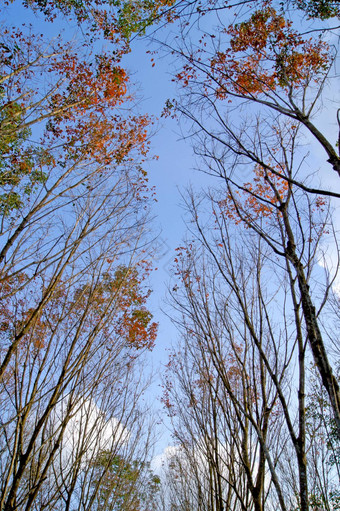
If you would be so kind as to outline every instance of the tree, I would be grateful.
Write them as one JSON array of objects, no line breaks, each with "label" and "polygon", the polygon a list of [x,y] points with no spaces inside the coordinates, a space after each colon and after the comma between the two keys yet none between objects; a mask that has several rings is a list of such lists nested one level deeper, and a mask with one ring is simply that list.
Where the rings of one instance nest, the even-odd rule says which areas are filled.
[{"label": "tree", "polygon": [[132,99],[127,90],[128,77],[119,63],[123,50],[117,43],[117,54],[95,54],[85,45],[76,45],[61,40],[47,41],[31,33],[32,28],[4,29],[1,44],[1,124],[0,187],[1,245],[0,249],[1,323],[1,354],[0,385],[1,413],[0,434],[1,509],[90,509],[93,498],[94,460],[102,450],[109,449],[112,455],[147,463],[151,433],[146,426],[143,435],[139,431],[144,413],[138,403],[146,385],[137,360],[154,345],[157,328],[146,305],[149,294],[145,281],[150,270],[151,247],[148,234],[148,215],[150,196],[143,164],[148,152],[148,118],[131,110]]},{"label": "tree", "polygon": [[338,5],[334,1],[330,0],[296,0],[295,5],[300,9],[306,12],[310,18],[319,18],[323,20],[329,18],[336,17],[340,18],[340,10]]},{"label": "tree", "polygon": [[[122,456],[113,456],[109,451],[104,451],[98,455],[98,457],[94,464],[98,472],[97,479],[92,482],[96,485],[100,482],[95,506],[99,509],[103,508],[110,510],[134,511],[149,510],[155,509],[155,498],[158,492],[159,478],[153,474],[148,465],[135,460],[131,462],[126,461]],[[104,477],[106,481],[103,481],[102,470],[105,466],[110,466]]]},{"label": "tree", "polygon": [[310,459],[311,501],[311,509],[313,510],[322,507],[326,509],[335,509],[339,506],[340,498],[338,487],[339,467],[339,442],[335,423],[328,400],[324,398],[322,390],[322,382],[313,367],[312,374],[311,388],[306,400],[307,430],[308,437],[312,439],[310,442],[311,447],[308,454]]},{"label": "tree", "polygon": [[[4,30],[1,52],[1,72],[2,96],[0,133],[2,137],[1,160],[1,186],[7,193],[2,195],[2,210],[7,214],[23,205],[22,198],[29,195],[39,183],[44,183],[48,177],[43,171],[44,167],[54,168],[57,157],[64,166],[86,160],[89,164],[91,160],[108,169],[110,164],[122,162],[133,148],[138,145],[143,155],[148,121],[146,117],[123,116],[119,108],[124,101],[127,106],[131,98],[127,92],[128,75],[119,65],[121,52],[114,57],[106,54],[94,55],[89,49],[84,56],[79,53],[79,49],[59,40],[50,42],[21,30],[11,28]],[[29,139],[32,128],[37,129],[38,124],[43,135],[32,143]],[[129,143],[124,139],[128,131]],[[10,204],[6,207],[5,198]]]},{"label": "tree", "polygon": [[[126,241],[130,238],[129,230],[134,224],[143,223],[143,215],[134,213],[134,205],[146,206],[146,176],[141,166],[147,152],[147,130],[148,120],[145,116],[125,115],[118,109],[124,101],[128,103],[130,98],[126,90],[126,74],[110,58],[104,61],[104,56],[94,58],[94,62],[81,60],[76,53],[70,55],[68,47],[59,47],[59,51],[46,54],[41,51],[42,41],[37,48],[32,40],[16,33],[16,42],[20,41],[19,63],[10,58],[10,69],[4,70],[4,112],[14,103],[19,109],[18,122],[13,123],[8,112],[3,120],[2,129],[5,134],[2,173],[2,212],[1,230],[3,238],[0,256],[2,282],[19,275],[29,283],[33,277],[44,279],[44,290],[41,301],[21,330],[16,333],[1,363],[1,375],[5,370],[11,357],[25,331],[39,312],[68,265],[83,257],[87,236],[91,236],[93,247],[107,242],[107,257],[116,260],[116,243],[123,243],[123,238],[116,228],[120,221],[122,234],[126,227]],[[41,137],[34,145],[27,140],[27,131],[34,123],[44,129]],[[46,87],[35,89],[37,67],[44,82],[60,77],[46,94]],[[14,33],[6,33],[10,44]],[[54,221],[59,214],[59,225]],[[127,241],[131,251],[134,245]]]},{"label": "tree", "polygon": [[[172,291],[173,316],[180,329],[184,345],[181,351],[178,347],[169,364],[169,376],[165,383],[165,404],[173,418],[174,436],[184,454],[180,456],[181,467],[194,467],[200,471],[198,488],[199,492],[190,487],[195,494],[194,501],[211,502],[206,509],[227,509],[232,501],[235,509],[313,509],[313,503],[315,484],[311,476],[313,463],[308,455],[325,439],[320,429],[310,434],[305,397],[310,387],[307,347],[308,335],[303,324],[303,313],[296,280],[288,267],[279,266],[261,235],[234,225],[226,213],[223,189],[197,198],[192,194],[187,204],[191,219],[190,226],[191,240],[178,250],[176,272],[178,280]],[[308,239],[310,259],[305,262],[306,270],[313,282],[314,253],[321,241],[323,229],[319,229],[319,236]],[[309,219],[312,225],[320,225],[318,208]],[[326,300],[329,288],[324,297],[319,298],[323,304]],[[276,227],[276,222],[270,232],[273,237]],[[208,474],[214,474],[211,485]],[[335,469],[331,477],[338,477]],[[186,484],[180,478],[179,485]]]},{"label": "tree", "polygon": [[[115,43],[124,46],[127,51],[129,40],[133,34],[143,34],[147,27],[156,23],[164,17],[168,18],[171,11],[171,7],[175,4],[174,0],[159,0],[155,2],[138,2],[120,1],[112,2],[108,0],[82,0],[75,2],[71,0],[59,0],[55,2],[50,0],[25,0],[23,3],[24,6],[31,9],[35,12],[40,13],[49,21],[54,21],[57,17],[66,16],[79,25],[91,44],[102,35],[108,40]],[[9,0],[5,3],[10,4],[14,0]]]},{"label": "tree", "polygon": [[[69,281],[57,287],[49,300],[22,340],[14,355],[10,366],[2,382],[2,509],[32,508],[37,498],[53,508],[61,499],[68,510],[79,489],[79,479],[85,478],[84,464],[93,458],[98,450],[112,445],[117,449],[129,441],[123,428],[137,428],[138,407],[137,402],[143,389],[133,376],[135,364],[134,359],[145,346],[149,347],[153,344],[156,325],[151,323],[147,316],[142,327],[137,311],[143,311],[142,303],[145,299],[138,291],[136,278],[129,279],[128,269],[120,269],[111,280],[106,273],[103,279],[95,274],[84,285],[73,290],[74,283]],[[49,489],[47,503],[44,491],[47,476]]]},{"label": "tree", "polygon": [[[219,201],[225,201],[225,215],[260,234],[276,256],[281,256],[284,265],[288,260],[292,278],[297,280],[299,288],[297,303],[301,303],[310,349],[329,397],[340,437],[340,399],[339,386],[319,319],[318,302],[309,285],[309,274],[305,270],[309,257],[307,240],[313,235],[314,228],[305,218],[307,209],[327,207],[326,197],[339,198],[338,192],[313,182],[326,181],[322,174],[313,177],[310,170],[316,168],[299,146],[303,135],[314,148],[320,147],[326,154],[330,169],[339,176],[339,156],[335,146],[318,127],[314,118],[332,72],[335,56],[329,44],[322,37],[322,30],[306,35],[293,28],[293,21],[282,11],[275,9],[275,2],[270,2],[243,15],[241,10],[237,19],[228,26],[224,23],[218,25],[215,31],[203,28],[198,43],[189,40],[187,32],[182,32],[182,40],[173,51],[185,61],[175,78],[184,85],[182,99],[174,104],[191,124],[195,139],[196,152],[202,159],[202,170],[220,178],[225,185],[224,198],[220,195]],[[275,232],[274,223],[280,227]]]}]

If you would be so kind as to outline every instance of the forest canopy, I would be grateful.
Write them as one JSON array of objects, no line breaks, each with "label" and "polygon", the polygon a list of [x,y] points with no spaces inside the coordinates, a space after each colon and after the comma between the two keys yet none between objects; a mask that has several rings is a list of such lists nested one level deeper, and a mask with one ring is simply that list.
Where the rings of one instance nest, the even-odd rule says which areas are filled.
[{"label": "forest canopy", "polygon": [[[224,511],[308,511],[340,509],[339,275],[338,216],[340,165],[340,115],[337,72],[340,10],[338,2],[323,0],[207,1],[34,0],[2,3],[0,49],[0,510]],[[186,214],[187,235],[177,240],[167,312],[180,334],[163,371],[163,406],[174,442],[156,476],[151,462],[155,423],[144,396],[150,382],[146,363],[157,340],[157,325],[149,306],[151,274],[158,260],[152,216],[155,192],[147,174],[154,112],[142,112],[124,61],[140,41],[148,42],[146,57],[157,67],[157,59],[166,59],[178,94],[164,105],[163,117],[175,118],[193,149],[196,167],[209,179],[209,186],[181,190]],[[15,9],[24,10],[32,23],[16,23]]]}]

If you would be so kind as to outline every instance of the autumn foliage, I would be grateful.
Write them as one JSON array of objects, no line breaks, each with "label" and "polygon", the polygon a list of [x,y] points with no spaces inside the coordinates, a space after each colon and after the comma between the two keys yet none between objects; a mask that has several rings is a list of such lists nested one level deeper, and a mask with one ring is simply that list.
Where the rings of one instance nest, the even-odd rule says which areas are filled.
[{"label": "autumn foliage", "polygon": [[221,80],[217,93],[222,99],[229,89],[237,94],[257,95],[261,93],[267,93],[274,92],[278,87],[296,90],[302,86],[306,86],[312,79],[321,80],[329,66],[330,60],[329,47],[324,41],[316,41],[312,38],[306,39],[292,28],[292,22],[286,19],[272,8],[267,6],[260,11],[256,11],[248,21],[229,26],[226,32],[230,37],[230,48],[224,52],[218,52],[215,58],[211,59],[211,66],[213,77]]},{"label": "autumn foliage", "polygon": [[127,51],[129,40],[132,35],[138,33],[143,33],[147,27],[155,23],[164,16],[171,20],[171,7],[175,4],[174,0],[140,1],[132,2],[124,0],[116,0],[114,3],[107,0],[80,0],[76,2],[69,0],[37,0],[29,1],[25,0],[24,5],[32,9],[37,12],[41,12],[48,21],[53,21],[61,14],[65,15],[76,22],[86,34],[91,43],[92,42],[102,36]]},{"label": "autumn foliage", "polygon": [[277,166],[275,175],[270,170],[257,165],[254,169],[254,178],[252,182],[245,183],[240,187],[235,189],[229,188],[225,199],[219,201],[219,206],[224,215],[228,218],[234,220],[237,225],[243,220],[246,224],[253,221],[275,218],[276,215],[280,215],[280,209],[287,199],[288,195],[289,185],[284,176],[282,178],[278,177],[282,171],[282,167]]},{"label": "autumn foliage", "polygon": [[[171,421],[178,448],[170,458],[167,471],[171,504],[174,509],[211,509],[298,510],[335,509],[339,504],[339,463],[331,453],[340,439],[339,351],[334,342],[338,323],[338,291],[339,263],[337,222],[332,212],[339,199],[338,184],[340,174],[338,90],[337,58],[339,2],[317,0],[282,2],[271,1],[259,2],[204,2],[190,12],[171,48],[177,66],[173,81],[179,84],[178,98],[168,100],[164,114],[183,119],[185,136],[191,139],[198,169],[212,177],[208,187],[205,182],[200,191],[190,188],[184,196],[185,208],[188,215],[186,240],[177,251],[172,285],[170,291],[174,322],[180,333],[180,340],[171,356],[164,382],[163,402]],[[314,370],[332,414],[332,425],[325,436],[320,425],[327,423],[327,411],[319,415],[309,400]]]},{"label": "autumn foliage", "polygon": [[[150,256],[151,249],[146,228],[152,196],[144,166],[149,154],[149,117],[136,109],[128,75],[121,62],[131,33],[144,27],[156,7],[141,5],[134,19],[103,2],[37,2],[26,4],[51,22],[62,13],[77,22],[82,39],[69,41],[65,34],[49,40],[30,26],[3,26],[0,42],[0,315],[0,389],[2,422],[0,429],[0,509],[73,508],[80,492],[86,493],[87,507],[92,509],[100,481],[108,470],[106,465],[95,471],[100,480],[93,482],[95,470],[92,461],[101,449],[108,448],[112,457],[141,461],[137,479],[142,477],[142,460],[147,459],[146,446],[143,455],[137,453],[137,439],[143,436],[138,410],[144,375],[134,371],[141,357],[154,346],[158,326],[146,304],[150,293],[146,281],[152,267]],[[105,51],[99,51],[105,37],[107,41]],[[74,445],[74,428],[78,428]],[[134,435],[131,445],[126,439]]]},{"label": "autumn foliage", "polygon": [[[305,38],[293,28],[293,22],[285,18],[283,14],[278,13],[268,2],[264,4],[263,8],[254,12],[247,21],[232,24],[227,28],[220,30],[225,43],[217,48],[214,55],[210,58],[211,51],[207,43],[209,36],[205,34],[199,41],[197,50],[190,55],[181,72],[176,75],[177,79],[182,82],[184,86],[188,86],[197,80],[199,70],[206,72],[205,89],[207,95],[213,88],[217,98],[222,100],[234,96],[240,97],[247,96],[255,98],[261,94],[265,96],[273,94],[278,89],[282,89],[291,94],[298,92],[301,87],[305,87],[311,84],[321,84],[332,60],[329,44],[313,37]],[[209,65],[210,70],[204,66]],[[215,38],[215,34],[210,37]]]},{"label": "autumn foliage", "polygon": [[[98,165],[103,173],[113,166],[135,160],[131,153],[137,149],[141,158],[138,162],[139,167],[148,152],[147,129],[150,121],[146,115],[123,114],[119,107],[129,104],[131,97],[127,90],[128,76],[119,63],[121,57],[106,54],[94,55],[88,49],[85,56],[70,44],[59,40],[48,43],[40,36],[28,35],[18,29],[7,29],[3,32],[1,50],[1,120],[0,131],[1,135],[0,180],[2,188],[1,208],[6,215],[22,206],[27,198],[45,182],[53,169],[69,166],[81,161]],[[40,132],[39,143],[30,143],[30,137],[33,130]]]}]

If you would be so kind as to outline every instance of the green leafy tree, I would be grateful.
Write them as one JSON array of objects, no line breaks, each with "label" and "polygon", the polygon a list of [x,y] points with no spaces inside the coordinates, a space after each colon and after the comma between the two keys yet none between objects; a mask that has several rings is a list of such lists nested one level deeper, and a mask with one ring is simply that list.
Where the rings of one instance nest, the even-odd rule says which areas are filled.
[{"label": "green leafy tree", "polygon": [[94,463],[96,474],[93,480],[92,485],[96,492],[95,505],[95,509],[105,509],[109,511],[151,511],[156,509],[156,500],[160,484],[160,480],[150,469],[148,464],[138,461],[126,461],[123,456],[104,451],[100,453]]},{"label": "green leafy tree", "polygon": [[166,16],[168,17],[169,10],[175,4],[175,0],[158,0],[154,1],[146,0],[139,0],[135,1],[127,0],[60,0],[56,1],[48,0],[25,0],[23,4],[37,11],[41,11],[48,20],[52,21],[60,14],[73,16],[76,21],[87,33],[91,39],[98,37],[98,33],[102,33],[106,39],[125,44],[130,38],[132,34],[139,33],[144,33],[146,28]]},{"label": "green leafy tree", "polygon": [[295,0],[295,5],[300,9],[306,12],[307,15],[312,18],[318,18],[322,20],[334,17],[340,17],[340,8],[338,2],[333,0]]}]

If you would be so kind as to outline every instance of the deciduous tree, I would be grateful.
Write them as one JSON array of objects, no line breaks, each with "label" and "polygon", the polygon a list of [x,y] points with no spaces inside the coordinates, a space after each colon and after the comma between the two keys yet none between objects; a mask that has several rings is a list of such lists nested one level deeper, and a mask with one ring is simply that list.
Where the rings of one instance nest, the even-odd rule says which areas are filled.
[{"label": "deciduous tree", "polygon": [[0,395],[2,412],[0,430],[1,509],[90,509],[99,490],[92,485],[94,474],[94,460],[102,450],[109,450],[112,455],[143,463],[147,461],[150,430],[146,427],[142,436],[142,412],[139,401],[144,389],[143,377],[139,368],[136,378],[135,368],[141,355],[154,345],[157,327],[146,305],[149,292],[145,280],[151,268],[147,218],[151,195],[143,165],[148,152],[148,118],[131,110],[131,96],[127,89],[128,78],[119,61],[123,50],[117,43],[117,54],[94,54],[89,47],[36,36],[32,27],[4,29],[1,43],[1,99],[0,212],[1,220],[0,275],[1,297],[1,346]]},{"label": "deciduous tree", "polygon": [[[185,30],[173,52],[185,61],[175,78],[183,85],[182,99],[177,102],[177,109],[191,124],[196,152],[201,158],[203,171],[221,179],[225,186],[224,197],[220,196],[219,201],[225,204],[224,214],[231,220],[259,234],[277,256],[288,262],[289,271],[298,284],[297,303],[301,303],[310,349],[330,400],[340,437],[340,394],[331,353],[325,341],[319,317],[318,301],[309,283],[309,273],[305,269],[310,256],[308,240],[316,235],[315,227],[307,218],[307,211],[328,207],[326,197],[340,198],[335,188],[327,188],[326,161],[321,174],[313,161],[302,151],[301,140],[308,140],[312,152],[322,149],[327,159],[330,178],[339,174],[339,155],[336,146],[338,134],[331,141],[320,127],[317,112],[332,76],[336,54],[332,46],[322,36],[322,28],[308,34],[293,26],[297,16],[291,18],[273,2],[267,2],[244,13],[240,10],[235,21],[221,23],[216,17],[209,23],[217,25],[213,32],[206,23],[199,36],[192,32],[191,39]],[[220,11],[220,16],[230,12],[227,8]],[[333,111],[334,124],[337,124],[337,112]],[[305,22],[299,18],[298,23]]]},{"label": "deciduous tree", "polygon": [[[299,290],[288,261],[285,266],[279,266],[261,234],[236,226],[226,213],[222,190],[201,198],[197,199],[192,194],[187,204],[191,214],[191,241],[177,250],[177,269],[178,281],[172,293],[172,302],[177,314],[173,313],[182,335],[183,349],[178,349],[169,364],[169,376],[166,382],[164,403],[173,417],[175,438],[183,451],[181,462],[184,467],[201,466],[198,485],[209,509],[223,509],[233,502],[236,509],[280,509],[284,510],[313,508],[312,463],[308,455],[322,440],[321,430],[310,435],[307,427],[306,394],[310,388],[310,373],[307,366],[309,358],[307,352],[308,334],[304,326],[302,304],[299,298]],[[322,228],[318,236],[308,240],[310,258],[304,262],[312,286],[314,271],[314,254],[322,238]],[[320,212],[316,210],[309,220],[313,226],[321,223]],[[326,287],[319,315],[323,310],[330,289]],[[274,239],[276,223],[270,233]],[[210,485],[209,474],[215,474]],[[337,477],[334,469],[331,477]],[[193,490],[196,500],[199,494]],[[264,217],[262,225],[269,220]]]}]

